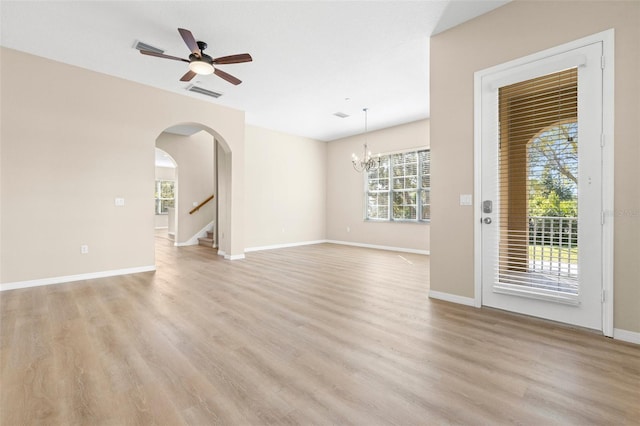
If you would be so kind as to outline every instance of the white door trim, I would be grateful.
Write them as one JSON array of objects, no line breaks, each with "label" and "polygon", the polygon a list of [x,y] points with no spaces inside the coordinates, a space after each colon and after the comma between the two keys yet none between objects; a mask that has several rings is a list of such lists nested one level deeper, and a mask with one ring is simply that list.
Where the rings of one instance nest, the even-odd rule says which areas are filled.
[{"label": "white door trim", "polygon": [[613,319],[614,308],[613,303],[614,229],[614,83],[614,29],[605,31],[511,61],[478,71],[474,73],[474,197],[476,201],[474,211],[474,306],[482,307],[482,252],[481,211],[480,206],[482,194],[481,190],[482,164],[481,158],[482,124],[481,116],[482,110],[482,78],[520,66],[598,42],[603,42],[603,91],[602,95],[603,109],[602,187],[603,217],[604,221],[602,239],[603,243],[602,276],[604,302],[602,306],[602,329],[605,336],[613,337],[614,328]]}]

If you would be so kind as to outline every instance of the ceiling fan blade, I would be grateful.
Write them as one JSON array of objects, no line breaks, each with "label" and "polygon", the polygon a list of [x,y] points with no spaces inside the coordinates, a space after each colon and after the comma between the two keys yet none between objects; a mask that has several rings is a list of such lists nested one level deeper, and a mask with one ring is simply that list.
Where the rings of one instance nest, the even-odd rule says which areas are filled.
[{"label": "ceiling fan blade", "polygon": [[198,74],[190,70],[185,74],[184,74],[180,80],[181,81],[189,81],[193,79],[193,78]]},{"label": "ceiling fan blade", "polygon": [[247,53],[242,53],[244,54],[239,54],[221,57],[213,59],[213,64],[231,64],[247,62],[253,61],[251,55]]},{"label": "ceiling fan blade", "polygon": [[201,55],[201,52],[194,37],[190,31],[186,29],[181,28],[177,28],[181,36],[191,52],[199,56]]},{"label": "ceiling fan blade", "polygon": [[185,59],[177,57],[154,52],[150,51],[140,50],[140,53],[144,55],[154,56],[156,57],[168,59],[181,61],[186,62],[191,62],[187,59]]},{"label": "ceiling fan blade", "polygon": [[218,76],[224,79],[232,84],[237,85],[241,83],[242,81],[231,75],[217,68],[215,68],[214,73]]}]

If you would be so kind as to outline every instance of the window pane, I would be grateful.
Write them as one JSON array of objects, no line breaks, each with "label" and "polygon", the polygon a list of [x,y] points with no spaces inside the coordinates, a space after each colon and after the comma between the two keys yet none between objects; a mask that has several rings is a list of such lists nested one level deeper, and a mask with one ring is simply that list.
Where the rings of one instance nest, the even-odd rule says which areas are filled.
[{"label": "window pane", "polygon": [[388,178],[376,178],[372,177],[368,179],[368,188],[370,191],[383,190],[387,190],[388,188]]},{"label": "window pane", "polygon": [[394,202],[393,209],[394,215],[394,219],[406,220],[409,219],[416,219],[417,205],[416,207],[417,191],[403,191],[401,192],[394,192],[393,197]]},{"label": "window pane", "polygon": [[430,220],[430,205],[423,205],[422,208],[422,220]]},{"label": "window pane", "polygon": [[161,213],[166,214],[164,213],[168,213],[168,208],[170,208],[174,207],[174,200],[162,200],[161,203]]},{"label": "window pane", "polygon": [[430,190],[423,190],[421,193],[420,197],[421,201],[421,219],[424,220],[430,220]]},{"label": "window pane", "polygon": [[401,206],[403,203],[403,193],[401,192],[394,192],[393,198],[394,204],[394,206]]},{"label": "window pane", "polygon": [[161,184],[161,197],[159,198],[174,198],[174,182],[170,181],[162,181]]},{"label": "window pane", "polygon": [[412,176],[405,179],[405,188],[410,189],[417,189],[417,176]]},{"label": "window pane", "polygon": [[381,193],[370,192],[368,195],[367,214],[367,218],[372,219],[388,219],[388,193],[385,192]]},{"label": "window pane", "polygon": [[421,192],[421,203],[424,204],[430,204],[430,192],[429,190],[425,190]]}]

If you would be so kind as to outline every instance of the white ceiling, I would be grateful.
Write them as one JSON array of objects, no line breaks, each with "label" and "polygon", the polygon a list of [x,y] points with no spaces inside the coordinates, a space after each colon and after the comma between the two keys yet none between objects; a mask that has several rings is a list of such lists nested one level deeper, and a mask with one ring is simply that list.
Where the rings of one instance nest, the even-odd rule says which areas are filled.
[{"label": "white ceiling", "polygon": [[[1,44],[7,47],[245,111],[248,124],[322,140],[330,140],[361,133],[364,126],[363,108],[368,107],[369,131],[429,117],[429,37],[505,4],[508,0],[398,1],[135,1],[2,1],[0,5]],[[189,29],[197,39],[209,43],[207,53],[214,57],[246,52],[252,55],[254,62],[220,66],[225,71],[243,80],[242,85],[234,86],[214,75],[195,77],[193,83],[224,95],[215,99],[185,91],[188,84],[178,80],[188,69],[186,63],[141,55],[133,46],[137,40],[165,50],[165,54],[187,58],[189,53],[177,30],[178,26]],[[344,119],[333,116],[338,111],[351,115]]]}]

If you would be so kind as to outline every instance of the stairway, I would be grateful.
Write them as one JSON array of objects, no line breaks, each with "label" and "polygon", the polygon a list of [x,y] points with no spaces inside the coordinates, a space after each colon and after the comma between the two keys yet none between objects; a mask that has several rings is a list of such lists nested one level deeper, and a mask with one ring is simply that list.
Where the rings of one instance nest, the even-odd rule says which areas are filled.
[{"label": "stairway", "polygon": [[207,231],[207,236],[205,237],[199,237],[198,240],[198,244],[207,247],[214,248],[216,247],[214,243],[214,235],[212,231]]}]

